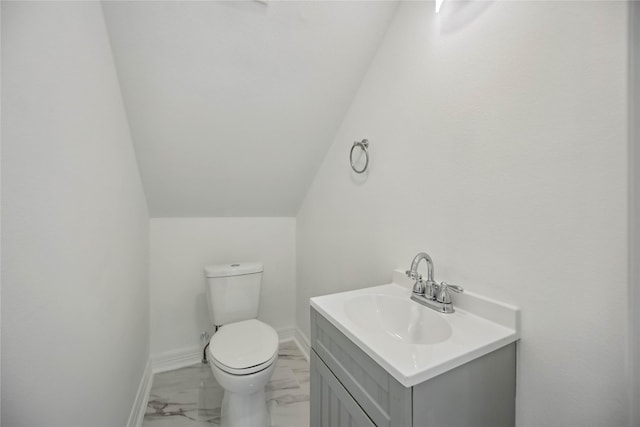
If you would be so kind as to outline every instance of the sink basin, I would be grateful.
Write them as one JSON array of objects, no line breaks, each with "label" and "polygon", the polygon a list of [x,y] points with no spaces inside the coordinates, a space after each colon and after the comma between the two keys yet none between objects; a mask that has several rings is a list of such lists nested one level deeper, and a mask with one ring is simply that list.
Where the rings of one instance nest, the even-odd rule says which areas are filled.
[{"label": "sink basin", "polygon": [[399,341],[420,345],[435,344],[447,340],[452,334],[452,329],[448,322],[435,312],[408,299],[384,294],[368,294],[353,297],[344,303],[345,314],[354,324],[366,331],[373,333],[378,333],[382,332]]},{"label": "sink basin", "polygon": [[402,269],[393,272],[393,283],[311,298],[309,305],[390,374],[405,387],[411,387],[513,342],[519,338],[519,308],[467,291],[456,296],[454,313],[445,314],[434,311],[411,300],[413,281],[406,276]]}]

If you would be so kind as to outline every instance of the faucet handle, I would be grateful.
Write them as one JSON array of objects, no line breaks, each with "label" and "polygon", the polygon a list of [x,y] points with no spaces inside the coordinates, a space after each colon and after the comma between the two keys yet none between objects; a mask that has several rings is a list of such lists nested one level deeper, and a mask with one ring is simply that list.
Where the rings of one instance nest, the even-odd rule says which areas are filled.
[{"label": "faucet handle", "polygon": [[464,289],[461,287],[457,285],[453,285],[442,281],[440,286],[446,288],[446,289],[450,289],[458,293],[464,292]]},{"label": "faucet handle", "polygon": [[410,270],[406,270],[405,273],[408,278],[416,280],[421,280],[422,278],[422,276],[415,271]]},{"label": "faucet handle", "polygon": [[437,296],[437,301],[439,302],[448,304],[452,302],[451,297],[448,291],[449,289],[458,293],[465,291],[462,287],[456,285],[452,285],[445,282],[441,282]]},{"label": "faucet handle", "polygon": [[423,295],[425,294],[425,283],[422,279],[422,275],[417,275],[416,280],[416,281],[413,286],[412,292],[416,294]]}]

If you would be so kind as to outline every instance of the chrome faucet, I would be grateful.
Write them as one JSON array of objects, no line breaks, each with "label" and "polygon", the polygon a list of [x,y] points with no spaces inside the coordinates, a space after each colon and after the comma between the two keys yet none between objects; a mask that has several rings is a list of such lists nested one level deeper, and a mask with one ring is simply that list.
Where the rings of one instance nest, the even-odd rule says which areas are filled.
[{"label": "chrome faucet", "polygon": [[[434,266],[431,258],[426,252],[421,252],[416,255],[412,261],[410,269],[406,271],[406,275],[413,280],[415,280],[412,291],[411,299],[427,307],[443,313],[452,313],[455,311],[453,307],[451,296],[449,290],[460,292],[464,291],[462,287],[442,282],[439,286],[434,279]],[[427,280],[423,282],[423,277],[417,272],[418,266],[421,260],[425,260],[427,264]]]},{"label": "chrome faucet", "polygon": [[[434,280],[434,266],[431,258],[426,252],[420,252],[413,258],[410,269],[406,271],[408,277],[416,281],[413,287],[413,293],[426,296],[433,297],[436,292],[433,285],[438,286]],[[427,279],[424,283],[422,276],[417,271],[419,264],[421,260],[425,260],[427,264]]]}]

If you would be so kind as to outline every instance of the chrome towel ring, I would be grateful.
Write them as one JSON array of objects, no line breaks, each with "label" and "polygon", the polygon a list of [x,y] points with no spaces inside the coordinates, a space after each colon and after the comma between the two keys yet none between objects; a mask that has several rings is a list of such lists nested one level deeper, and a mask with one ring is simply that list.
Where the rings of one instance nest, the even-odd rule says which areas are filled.
[{"label": "chrome towel ring", "polygon": [[[367,170],[369,162],[369,155],[368,150],[369,142],[366,138],[361,141],[355,141],[352,146],[350,152],[350,161],[351,167],[355,173],[361,174]],[[354,163],[353,154],[356,147],[361,148],[365,155],[365,163],[362,169],[358,169]]]}]

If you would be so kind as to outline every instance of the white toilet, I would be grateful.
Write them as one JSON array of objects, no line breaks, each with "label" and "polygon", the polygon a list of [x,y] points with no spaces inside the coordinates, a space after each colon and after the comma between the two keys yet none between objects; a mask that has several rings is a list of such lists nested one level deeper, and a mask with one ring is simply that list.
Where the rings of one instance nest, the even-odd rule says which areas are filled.
[{"label": "white toilet", "polygon": [[210,340],[207,355],[214,376],[224,390],[224,394],[221,411],[221,426],[226,427],[269,427],[270,419],[266,404],[265,386],[273,374],[278,353],[278,335],[272,327],[256,319],[258,312],[263,265],[257,262],[220,265],[205,267],[205,274],[207,278],[206,290],[210,316],[214,325],[220,327]]}]

